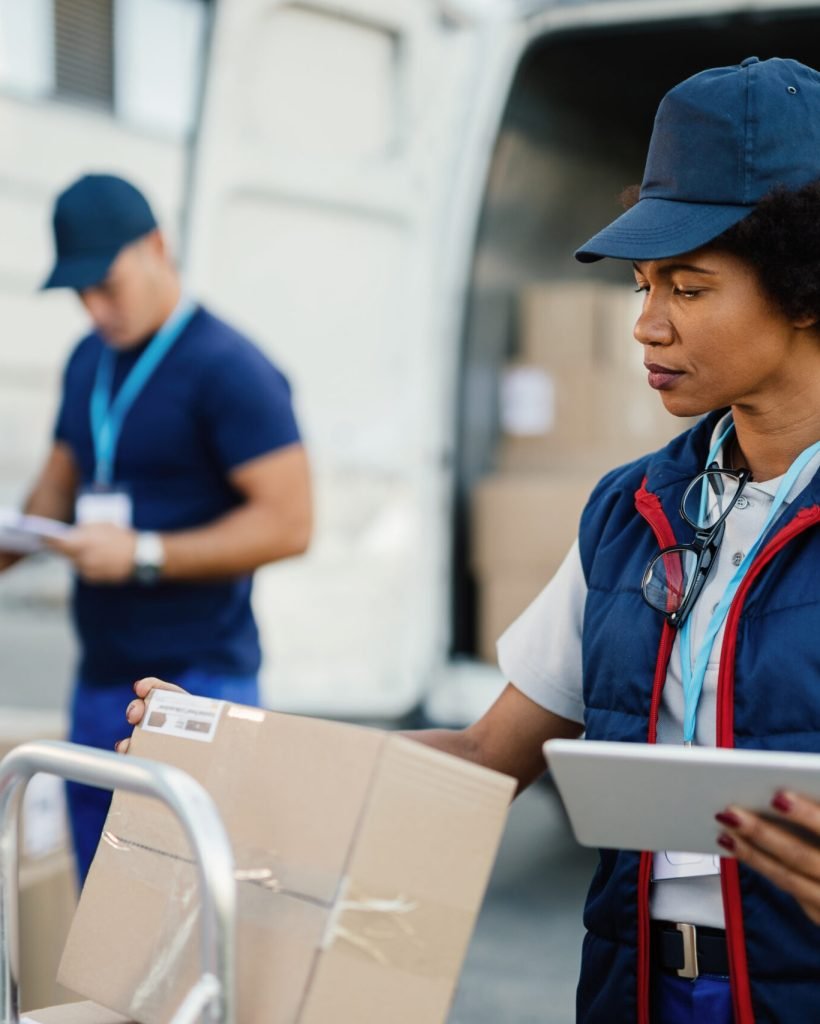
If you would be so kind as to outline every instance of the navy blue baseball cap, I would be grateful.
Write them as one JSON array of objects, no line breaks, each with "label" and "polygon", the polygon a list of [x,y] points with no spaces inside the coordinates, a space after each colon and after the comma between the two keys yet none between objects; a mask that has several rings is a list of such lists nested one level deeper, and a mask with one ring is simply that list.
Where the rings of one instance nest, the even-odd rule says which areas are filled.
[{"label": "navy blue baseball cap", "polygon": [[111,175],[85,175],[56,197],[53,215],[53,226],[56,249],[56,261],[51,273],[43,285],[43,289],[64,287],[82,289],[98,284],[105,278],[112,263],[123,247],[154,230],[158,225],[147,201],[140,191],[124,179]]},{"label": "navy blue baseball cap", "polygon": [[704,245],[747,216],[767,193],[779,185],[794,190],[820,178],[820,73],[794,60],[777,58],[762,60],[751,56],[737,65],[705,70],[683,81],[665,94],[656,115],[638,202],[576,251],[575,258],[588,263],[607,257],[635,260],[660,259],[692,251]]}]

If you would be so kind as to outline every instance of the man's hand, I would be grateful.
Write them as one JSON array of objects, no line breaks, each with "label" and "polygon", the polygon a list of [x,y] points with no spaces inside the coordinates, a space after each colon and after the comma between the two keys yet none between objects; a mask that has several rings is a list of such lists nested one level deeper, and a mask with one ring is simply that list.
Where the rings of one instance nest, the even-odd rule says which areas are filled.
[{"label": "man's hand", "polygon": [[0,572],[2,572],[9,568],[13,565],[20,561],[23,556],[12,552],[0,551]]},{"label": "man's hand", "polygon": [[68,557],[74,564],[80,576],[87,582],[97,584],[113,584],[125,582],[132,576],[137,535],[135,531],[112,524],[102,523],[92,523],[73,528],[65,537],[48,542],[51,549]]},{"label": "man's hand", "polygon": [[[154,677],[148,677],[137,681],[133,687],[136,697],[127,707],[125,711],[125,717],[129,725],[134,728],[141,722],[145,712],[147,698],[153,689],[159,689],[182,693],[186,692],[183,688],[171,683],[166,682]],[[114,749],[119,753],[127,753],[131,740],[127,738],[117,742]]]},{"label": "man's hand", "polygon": [[782,820],[802,827],[810,839],[799,838],[786,828],[740,808],[730,807],[716,817],[725,830],[718,840],[728,855],[733,856],[758,871],[779,887],[793,896],[813,923],[820,925],[820,809],[820,803],[791,792],[779,792],[773,800],[772,806]]}]

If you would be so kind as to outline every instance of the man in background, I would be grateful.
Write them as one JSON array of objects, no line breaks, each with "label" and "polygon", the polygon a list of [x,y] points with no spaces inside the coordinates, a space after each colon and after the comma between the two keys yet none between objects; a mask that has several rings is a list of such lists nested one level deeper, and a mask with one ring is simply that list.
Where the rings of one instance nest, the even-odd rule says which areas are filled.
[{"label": "man in background", "polygon": [[[93,328],[68,358],[52,448],[24,508],[29,513],[76,524],[53,548],[72,561],[76,574],[72,611],[81,651],[71,710],[71,741],[111,749],[120,735],[122,709],[135,679],[156,674],[174,680],[197,694],[249,704],[258,704],[259,641],[250,603],[252,574],[259,566],[305,552],[312,529],[309,472],[285,377],[249,340],[187,296],[147,200],[132,184],[111,175],[86,175],[57,197],[53,220],[57,261],[43,288],[72,288],[87,311]],[[70,784],[67,796],[80,878],[84,880],[101,833],[110,798],[108,792]],[[18,556],[0,553],[0,570],[14,563]]]}]

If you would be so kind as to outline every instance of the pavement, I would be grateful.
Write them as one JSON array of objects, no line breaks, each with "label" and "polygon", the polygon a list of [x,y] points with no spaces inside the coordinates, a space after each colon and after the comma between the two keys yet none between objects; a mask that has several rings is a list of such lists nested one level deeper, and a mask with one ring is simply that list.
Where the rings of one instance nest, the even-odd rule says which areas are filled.
[{"label": "pavement", "polygon": [[575,995],[583,936],[582,913],[584,898],[596,861],[596,853],[578,846],[572,837],[554,788],[544,781],[527,790],[514,802],[479,919],[468,953],[448,1024],[575,1024]]}]

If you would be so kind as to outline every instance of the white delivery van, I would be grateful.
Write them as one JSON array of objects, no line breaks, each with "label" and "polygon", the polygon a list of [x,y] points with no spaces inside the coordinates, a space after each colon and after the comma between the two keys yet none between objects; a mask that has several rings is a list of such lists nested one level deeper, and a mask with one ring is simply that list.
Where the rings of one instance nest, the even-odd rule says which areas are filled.
[{"label": "white delivery van", "polygon": [[474,614],[468,556],[467,496],[474,481],[491,467],[498,420],[497,375],[513,344],[514,294],[529,279],[628,278],[619,266],[575,267],[572,249],[618,212],[617,194],[640,176],[654,109],[669,86],[704,67],[738,62],[746,56],[789,56],[820,65],[820,4],[776,0],[554,0],[313,0],[309,3],[224,0],[216,6],[192,191],[186,254],[191,284],[214,305],[262,340],[291,377],[314,466],[318,527],[309,556],[260,572],[255,599],[266,647],[265,689],[272,707],[339,716],[396,718],[426,703],[445,719],[468,719],[503,683],[495,670],[474,660]]},{"label": "white delivery van", "polygon": [[[309,555],[259,572],[255,600],[265,648],[264,697],[273,708],[342,717],[398,720],[421,708],[442,721],[469,720],[502,687],[499,672],[476,658],[476,591],[468,511],[474,484],[496,465],[501,370],[518,351],[517,296],[529,282],[621,282],[629,290],[625,268],[606,263],[582,269],[572,259],[573,248],[618,212],[617,194],[640,176],[654,109],[669,86],[704,67],[779,54],[820,66],[820,3],[788,0],[111,0],[0,0],[0,114],[6,146],[0,152],[0,206],[7,229],[0,239],[0,311],[9,343],[0,350],[0,494],[13,501],[45,448],[63,351],[82,323],[68,296],[32,297],[51,256],[45,213],[55,190],[86,167],[133,175],[172,225],[191,287],[211,306],[244,327],[290,375],[314,471],[318,527]],[[70,674],[54,569],[42,564],[4,579],[0,601],[8,632],[7,671],[49,651],[48,684]],[[206,40],[200,103],[194,103],[198,39]],[[68,105],[76,92],[105,100],[106,109]],[[575,331],[571,318],[560,343],[570,362]],[[581,386],[574,400],[583,418],[594,402]],[[638,351],[624,317],[623,346]]]}]

